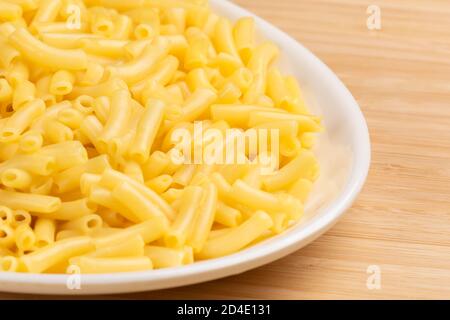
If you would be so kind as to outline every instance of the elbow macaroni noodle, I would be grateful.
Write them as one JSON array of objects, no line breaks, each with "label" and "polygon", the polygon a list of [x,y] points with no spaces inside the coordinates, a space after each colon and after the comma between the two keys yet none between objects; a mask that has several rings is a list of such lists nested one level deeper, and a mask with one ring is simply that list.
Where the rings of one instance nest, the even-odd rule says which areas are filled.
[{"label": "elbow macaroni noodle", "polygon": [[0,0],[0,272],[64,273],[75,266],[82,273],[104,273],[149,270],[155,268],[177,267],[234,253],[271,236],[281,233],[301,218],[304,204],[319,172],[318,163],[313,152],[314,135],[322,130],[319,117],[309,114],[296,79],[281,73],[275,63],[279,50],[274,43],[257,41],[254,19],[245,17],[233,22],[212,12],[206,0],[30,0],[24,1]]}]

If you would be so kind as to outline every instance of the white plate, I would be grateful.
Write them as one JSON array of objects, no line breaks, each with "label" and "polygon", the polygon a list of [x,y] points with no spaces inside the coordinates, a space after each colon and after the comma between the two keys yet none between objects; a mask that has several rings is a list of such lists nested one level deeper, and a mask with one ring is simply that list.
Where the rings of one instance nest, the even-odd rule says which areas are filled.
[{"label": "white plate", "polygon": [[[0,273],[0,291],[23,293],[48,294],[100,294],[134,292],[175,287],[207,281],[240,273],[268,263],[287,255],[303,247],[318,237],[333,225],[351,205],[364,184],[370,164],[370,141],[366,124],[358,105],[348,90],[336,76],[315,56],[292,38],[260,18],[256,18],[259,29],[262,35],[280,46],[283,57],[282,66],[299,79],[307,102],[314,112],[322,114],[327,133],[322,134],[316,151],[321,165],[321,177],[316,185],[314,195],[307,205],[307,213],[302,221],[284,233],[238,253],[225,257],[197,263],[184,267],[150,271],[117,274],[85,275],[81,276],[81,290],[69,290],[66,281],[77,280],[67,275],[45,275],[10,273]],[[248,16],[252,14],[227,1],[221,0],[210,0],[216,12],[233,20],[242,16]]]}]

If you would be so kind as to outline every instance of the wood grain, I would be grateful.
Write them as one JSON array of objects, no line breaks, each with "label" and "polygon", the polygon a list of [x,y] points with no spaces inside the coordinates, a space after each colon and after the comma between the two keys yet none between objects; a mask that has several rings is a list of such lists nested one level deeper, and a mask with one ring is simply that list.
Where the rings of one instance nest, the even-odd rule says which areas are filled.
[{"label": "wood grain", "polygon": [[[450,1],[442,0],[236,0],[238,4],[249,9],[295,37],[332,68],[349,88],[361,106],[368,122],[373,146],[373,161],[367,184],[353,207],[333,229],[309,246],[281,260],[244,274],[212,282],[176,289],[128,295],[117,295],[109,298],[167,299],[180,298],[192,299],[203,298],[324,299],[337,298],[450,298],[450,40]],[[380,5],[382,15],[382,30],[370,32],[366,26],[366,8],[372,4]],[[366,286],[368,265],[378,265],[381,269],[381,290],[368,290]],[[40,298],[36,296],[0,294],[0,298]]]}]

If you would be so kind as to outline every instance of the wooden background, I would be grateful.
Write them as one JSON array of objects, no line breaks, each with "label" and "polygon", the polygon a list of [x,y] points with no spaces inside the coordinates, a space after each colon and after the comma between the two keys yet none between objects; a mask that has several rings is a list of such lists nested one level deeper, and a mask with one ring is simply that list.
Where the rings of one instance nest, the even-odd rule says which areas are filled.
[{"label": "wooden background", "polygon": [[[450,0],[235,0],[235,2],[254,12],[295,37],[332,68],[349,88],[361,106],[368,122],[372,140],[373,160],[367,184],[353,207],[333,229],[309,246],[281,260],[244,274],[203,284],[163,291],[113,296],[108,298],[174,299],[220,298],[307,299],[354,298],[450,298]],[[367,7],[373,4],[381,7],[382,30],[370,31],[366,28]],[[381,271],[381,290],[367,290],[366,283],[368,275],[366,271],[369,265],[378,265]],[[0,298],[40,298],[37,296],[25,296],[0,293]]]}]

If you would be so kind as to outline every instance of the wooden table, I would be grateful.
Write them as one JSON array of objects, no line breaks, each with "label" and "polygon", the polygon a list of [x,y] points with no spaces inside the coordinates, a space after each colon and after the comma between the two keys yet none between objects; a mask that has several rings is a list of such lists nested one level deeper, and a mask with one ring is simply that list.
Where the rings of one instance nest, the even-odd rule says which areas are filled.
[{"label": "wooden table", "polygon": [[[333,229],[309,246],[283,259],[244,274],[203,284],[163,291],[114,296],[110,298],[166,299],[171,298],[195,299],[200,298],[328,299],[336,298],[450,298],[450,1],[444,0],[236,0],[237,3],[261,16],[295,37],[332,68],[349,88],[361,106],[368,122],[372,140],[373,160],[367,184],[353,207]],[[367,7],[374,4],[381,7],[382,30],[370,32],[366,25]],[[366,287],[367,268],[372,265],[379,266],[381,273],[381,288],[370,290]],[[0,298],[40,298],[35,296],[0,294]]]}]

